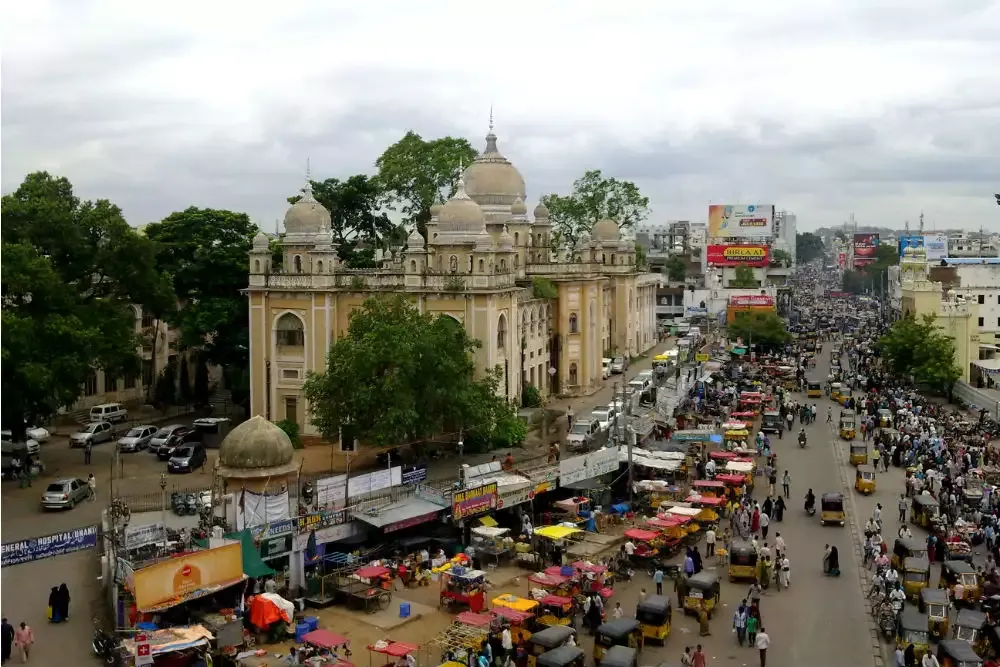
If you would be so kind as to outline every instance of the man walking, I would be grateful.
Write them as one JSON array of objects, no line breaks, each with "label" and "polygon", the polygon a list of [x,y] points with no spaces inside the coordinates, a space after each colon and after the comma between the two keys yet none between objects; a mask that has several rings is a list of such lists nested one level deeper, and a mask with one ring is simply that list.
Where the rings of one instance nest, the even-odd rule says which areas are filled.
[{"label": "man walking", "polygon": [[736,631],[738,643],[742,648],[746,639],[747,609],[742,601],[734,616],[734,627]]},{"label": "man walking", "polygon": [[782,482],[783,492],[786,500],[790,499],[790,486],[791,480],[789,471],[785,470],[783,475]]},{"label": "man walking", "polygon": [[712,557],[715,553],[716,536],[715,531],[710,527],[706,532],[706,559]]},{"label": "man walking", "polygon": [[770,643],[770,639],[763,626],[762,626],[757,634],[755,643],[756,647],[759,651],[760,659],[760,667],[766,667],[766,656]]},{"label": "man walking", "polygon": [[92,502],[96,501],[96,479],[93,473],[90,473],[88,477],[87,483],[90,490],[89,499]]},{"label": "man walking", "polygon": [[15,636],[15,631],[13,626],[9,623],[7,618],[3,616],[0,626],[0,646],[2,646],[2,654],[0,654],[0,664],[4,665],[10,660]]},{"label": "man walking", "polygon": [[663,582],[664,574],[661,568],[658,565],[654,575],[654,582],[656,585],[656,591],[657,595],[663,595]]},{"label": "man walking", "polygon": [[91,442],[88,440],[84,446],[84,465],[91,465],[92,446]]},{"label": "man walking", "polygon": [[900,494],[900,498],[898,502],[898,510],[899,514],[898,518],[898,522],[905,525],[906,517],[906,511],[907,507],[906,498],[905,494]]}]

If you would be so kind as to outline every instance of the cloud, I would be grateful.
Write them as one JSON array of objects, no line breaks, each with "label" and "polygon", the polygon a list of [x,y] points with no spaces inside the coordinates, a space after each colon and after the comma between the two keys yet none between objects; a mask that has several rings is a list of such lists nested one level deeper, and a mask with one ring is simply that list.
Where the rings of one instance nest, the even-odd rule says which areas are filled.
[{"label": "cloud", "polygon": [[307,157],[317,178],[372,171],[377,155],[410,128],[425,136],[462,135],[481,146],[489,107],[495,106],[502,150],[523,171],[532,201],[546,192],[563,192],[588,168],[635,181],[652,202],[652,220],[704,219],[707,203],[772,203],[797,213],[801,229],[839,223],[853,213],[862,224],[899,225],[923,211],[940,226],[996,227],[997,209],[992,198],[1000,179],[1000,1],[989,0],[842,0],[670,3],[636,0],[620,5],[581,0],[571,5],[510,0],[500,7],[447,0],[415,4],[394,0],[358,5],[297,0],[252,6],[230,0],[172,2],[170,12],[122,0],[41,0],[16,6],[0,28],[4,53],[2,189],[9,192],[31,170],[46,169],[70,177],[82,197],[111,197],[137,225],[192,205],[244,210],[269,230],[303,180]]}]

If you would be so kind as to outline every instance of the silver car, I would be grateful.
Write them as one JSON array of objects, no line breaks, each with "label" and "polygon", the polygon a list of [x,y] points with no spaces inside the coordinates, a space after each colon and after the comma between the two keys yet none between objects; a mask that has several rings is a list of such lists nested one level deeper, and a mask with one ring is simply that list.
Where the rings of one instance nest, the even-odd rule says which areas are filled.
[{"label": "silver car", "polygon": [[157,431],[157,427],[150,425],[142,425],[131,428],[125,435],[118,439],[117,443],[120,452],[134,452],[144,449],[148,447],[153,436]]},{"label": "silver car", "polygon": [[92,445],[94,445],[111,440],[114,434],[113,426],[108,422],[93,422],[85,426],[79,431],[70,436],[70,447],[84,447],[88,442]]},{"label": "silver car", "polygon": [[76,504],[89,498],[92,492],[86,481],[76,478],[66,478],[50,483],[41,497],[41,504],[44,509],[72,509]]},{"label": "silver car", "polygon": [[569,431],[566,437],[567,446],[570,451],[581,451],[586,449],[594,434],[599,430],[600,426],[599,422],[592,416],[588,418],[577,420]]},{"label": "silver car", "polygon": [[175,434],[181,434],[190,428],[182,424],[172,424],[161,427],[149,441],[149,450],[153,453],[158,453],[160,447],[165,446]]}]

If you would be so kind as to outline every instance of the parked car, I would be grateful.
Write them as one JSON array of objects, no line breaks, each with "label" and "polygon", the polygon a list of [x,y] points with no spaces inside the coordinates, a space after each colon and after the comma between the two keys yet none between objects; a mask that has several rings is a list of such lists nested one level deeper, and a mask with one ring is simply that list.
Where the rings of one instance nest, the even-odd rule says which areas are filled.
[{"label": "parked car", "polygon": [[157,431],[157,427],[150,425],[141,425],[129,429],[117,442],[120,452],[134,452],[144,449],[148,447],[153,436]]},{"label": "parked car", "polygon": [[89,498],[92,492],[86,481],[76,478],[66,478],[50,483],[41,497],[41,504],[44,509],[73,509],[76,504]]},{"label": "parked car", "polygon": [[594,434],[600,430],[600,425],[599,421],[591,416],[590,418],[584,418],[576,421],[569,431],[566,438],[568,448],[573,451],[583,450],[587,448]]},{"label": "parked car", "polygon": [[160,428],[153,436],[150,440],[149,445],[149,449],[151,453],[157,454],[161,446],[166,445],[172,436],[183,432],[189,430],[188,425],[178,424],[171,424]]},{"label": "parked car", "polygon": [[627,385],[628,390],[632,393],[638,393],[642,399],[648,396],[649,392],[652,387],[652,383],[651,379],[637,378],[630,381]]},{"label": "parked car", "polygon": [[191,472],[197,468],[204,468],[207,456],[204,446],[200,444],[194,444],[177,448],[169,460],[167,468],[170,473]]},{"label": "parked car", "polygon": [[611,374],[610,368],[612,363],[612,359],[608,358],[602,358],[602,379],[608,379]]},{"label": "parked car", "polygon": [[112,423],[118,423],[126,421],[128,417],[128,412],[121,404],[115,403],[108,403],[95,406],[90,409],[90,418],[92,422],[105,421]]},{"label": "parked car", "polygon": [[89,442],[94,445],[111,440],[114,434],[113,424],[103,421],[88,424],[75,433],[70,436],[70,447],[83,447]]},{"label": "parked car", "polygon": [[166,442],[158,448],[157,455],[159,460],[166,461],[173,457],[175,452],[180,448],[188,445],[201,444],[203,435],[196,429],[185,429],[187,430],[175,432]]},{"label": "parked car", "polygon": [[608,430],[615,424],[617,417],[617,413],[614,406],[609,405],[607,406],[598,406],[593,409],[591,413],[592,417],[598,420],[600,430]]},{"label": "parked car", "polygon": [[[31,455],[35,455],[39,454],[40,448],[39,442],[35,439],[30,437],[30,434],[25,443],[27,447],[27,454]],[[10,430],[0,431],[0,439],[7,442],[13,442],[12,434]]]},{"label": "parked car", "polygon": [[622,374],[628,369],[628,359],[624,356],[617,356],[612,361],[610,365],[610,372],[613,374]]}]

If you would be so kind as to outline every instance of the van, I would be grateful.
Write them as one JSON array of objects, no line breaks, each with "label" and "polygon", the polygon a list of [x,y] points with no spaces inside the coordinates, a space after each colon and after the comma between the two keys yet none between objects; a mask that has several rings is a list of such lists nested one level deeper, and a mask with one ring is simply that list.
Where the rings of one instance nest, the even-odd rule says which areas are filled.
[{"label": "van", "polygon": [[592,415],[588,418],[582,418],[576,421],[566,436],[567,447],[572,451],[582,451],[586,450],[593,437],[600,429],[600,422]]},{"label": "van", "polygon": [[602,358],[602,379],[609,379],[611,372],[610,368],[612,363],[612,359],[608,358]]},{"label": "van", "polygon": [[102,422],[116,423],[125,422],[128,417],[128,412],[121,404],[115,403],[108,403],[95,406],[90,409],[90,418],[91,422]]}]

